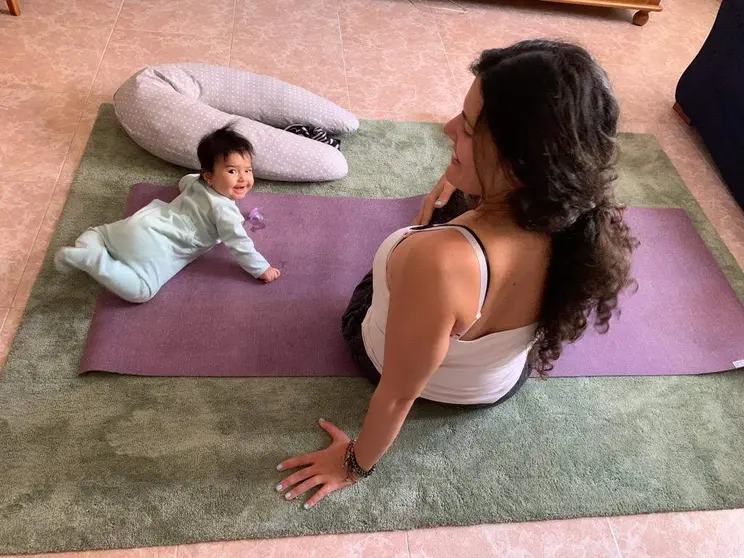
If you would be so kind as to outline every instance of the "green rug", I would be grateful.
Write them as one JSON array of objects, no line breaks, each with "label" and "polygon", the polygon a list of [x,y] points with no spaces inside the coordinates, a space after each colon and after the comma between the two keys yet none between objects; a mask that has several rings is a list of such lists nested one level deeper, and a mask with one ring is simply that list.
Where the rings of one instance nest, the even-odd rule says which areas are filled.
[{"label": "green rug", "polygon": [[[433,404],[417,404],[396,443],[370,480],[328,498],[312,511],[302,511],[301,502],[286,503],[273,489],[280,478],[274,467],[286,456],[319,448],[327,441],[315,421],[322,415],[352,434],[358,432],[372,389],[365,380],[350,378],[167,378],[108,375],[75,376],[98,287],[82,275],[71,280],[56,275],[47,256],[0,381],[0,554],[164,545],[214,540],[394,529],[667,511],[744,507],[744,373],[692,376],[532,380],[509,402],[492,410],[460,411]],[[337,183],[301,187],[261,183],[264,190],[330,195],[404,196],[428,191],[448,159],[448,143],[438,125],[366,121],[357,137],[344,141],[352,176]],[[103,106],[75,179],[50,250],[71,242],[85,227],[119,218],[130,186],[138,181],[172,183],[185,172],[154,158],[133,144],[116,122],[111,106]],[[619,185],[621,199],[632,204],[685,207],[743,301],[744,276],[652,136],[623,135]]]}]

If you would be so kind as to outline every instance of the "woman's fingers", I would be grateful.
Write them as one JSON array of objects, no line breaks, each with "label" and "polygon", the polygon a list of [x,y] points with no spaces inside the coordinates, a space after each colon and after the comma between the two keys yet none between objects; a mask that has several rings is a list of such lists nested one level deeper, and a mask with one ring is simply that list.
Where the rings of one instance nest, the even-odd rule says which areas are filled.
[{"label": "woman's fingers", "polygon": [[443,175],[431,191],[424,199],[421,208],[414,221],[414,226],[418,226],[427,225],[431,220],[435,210],[445,206],[456,189]]},{"label": "woman's fingers", "polygon": [[434,210],[442,206],[438,204],[442,191],[438,184],[429,194],[425,196],[419,213],[414,223],[414,226],[423,226],[428,224],[431,220]]},{"label": "woman's fingers", "polygon": [[332,484],[326,484],[321,487],[316,493],[311,496],[303,506],[305,509],[309,509],[315,506],[319,502],[326,496],[336,490],[343,488],[347,486],[352,483],[346,481],[345,482]]},{"label": "woman's fingers", "polygon": [[430,222],[435,208],[434,205],[434,201],[430,196],[426,196],[421,209],[413,226],[422,226],[426,225]]},{"label": "woman's fingers", "polygon": [[276,490],[280,492],[285,491],[285,499],[291,500],[322,484],[318,491],[304,507],[308,509],[329,493],[350,484],[350,481],[343,480],[347,477],[343,465],[344,455],[346,444],[350,439],[345,433],[331,422],[319,418],[319,425],[334,439],[329,447],[324,450],[288,459],[282,462],[276,469],[281,470],[296,468],[300,468],[277,485]]},{"label": "woman's fingers", "polygon": [[438,208],[445,206],[449,201],[456,189],[446,178],[442,177],[441,181],[442,183],[442,187],[437,199],[434,204]]},{"label": "woman's fingers", "polygon": [[320,475],[314,475],[298,486],[292,489],[285,494],[285,500],[291,500],[303,494],[309,490],[323,483],[321,479]]},{"label": "woman's fingers", "polygon": [[331,422],[323,419],[319,419],[319,425],[332,437],[333,441],[343,441],[344,439],[348,439],[348,436],[341,430]]},{"label": "woman's fingers", "polygon": [[298,456],[285,460],[278,465],[277,468],[278,471],[283,471],[287,470],[312,464],[316,459],[318,452],[313,452],[299,456]]},{"label": "woman's fingers", "polygon": [[276,490],[279,492],[286,490],[303,481],[315,475],[315,468],[311,466],[307,466],[294,473],[276,485]]},{"label": "woman's fingers", "polygon": [[423,205],[421,209],[420,209],[412,223],[412,226],[418,226],[422,225],[423,216],[424,212]]}]

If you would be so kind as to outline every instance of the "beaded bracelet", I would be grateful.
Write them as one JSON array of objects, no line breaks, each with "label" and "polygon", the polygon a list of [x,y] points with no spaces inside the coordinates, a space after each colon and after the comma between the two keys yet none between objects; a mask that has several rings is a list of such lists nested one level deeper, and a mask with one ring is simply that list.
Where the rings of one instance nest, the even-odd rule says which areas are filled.
[{"label": "beaded bracelet", "polygon": [[347,479],[353,482],[369,477],[375,470],[375,466],[373,466],[368,470],[361,468],[357,461],[354,449],[355,449],[355,440],[352,439],[348,444],[344,460],[344,466],[347,473]]}]

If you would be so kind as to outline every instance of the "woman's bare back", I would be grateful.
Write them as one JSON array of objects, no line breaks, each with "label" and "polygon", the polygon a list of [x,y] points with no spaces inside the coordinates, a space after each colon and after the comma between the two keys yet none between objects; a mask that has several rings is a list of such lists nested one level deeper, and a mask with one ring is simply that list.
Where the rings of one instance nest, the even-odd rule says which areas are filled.
[{"label": "woman's bare back", "polygon": [[490,285],[480,318],[461,339],[473,340],[492,333],[520,328],[538,321],[549,264],[550,252],[550,237],[525,231],[509,218],[495,222],[480,218],[476,211],[469,211],[451,222],[467,226],[477,235],[484,247],[490,264]]}]

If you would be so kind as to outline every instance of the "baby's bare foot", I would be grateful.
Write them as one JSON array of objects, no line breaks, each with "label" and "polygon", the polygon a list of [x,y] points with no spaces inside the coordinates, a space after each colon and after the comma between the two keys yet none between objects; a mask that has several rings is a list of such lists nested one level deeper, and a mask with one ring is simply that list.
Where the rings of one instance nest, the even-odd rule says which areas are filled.
[{"label": "baby's bare foot", "polygon": [[258,278],[267,283],[274,281],[280,277],[281,273],[278,269],[271,267],[263,273],[263,274]]}]

